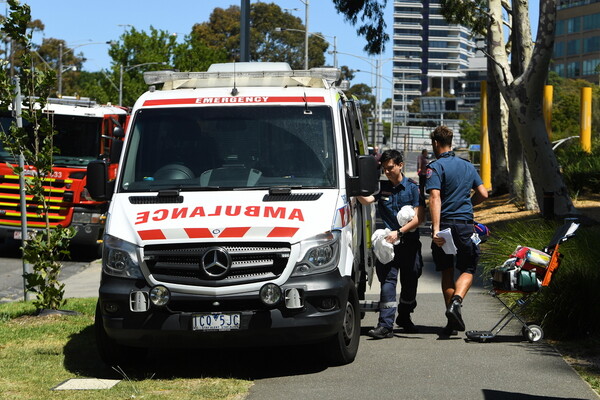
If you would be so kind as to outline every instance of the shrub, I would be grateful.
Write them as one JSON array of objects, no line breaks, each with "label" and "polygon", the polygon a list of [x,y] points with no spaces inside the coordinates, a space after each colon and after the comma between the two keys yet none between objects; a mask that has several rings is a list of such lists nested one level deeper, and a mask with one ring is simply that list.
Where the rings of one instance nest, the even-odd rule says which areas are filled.
[{"label": "shrub", "polygon": [[[547,337],[555,339],[572,339],[590,336],[600,337],[600,321],[597,317],[600,313],[600,250],[597,240],[600,235],[600,226],[581,226],[574,237],[561,245],[559,251],[563,256],[561,264],[548,287],[542,288],[535,298],[524,310],[524,318],[541,324]],[[529,220],[512,222],[494,228],[494,236],[485,245],[482,252],[482,262],[485,276],[489,276],[491,269],[503,263],[519,244],[542,250],[548,243],[556,230],[561,224],[544,220]],[[510,293],[506,296],[514,301],[518,297]]]},{"label": "shrub", "polygon": [[572,142],[557,149],[556,153],[562,172],[565,182],[571,193],[573,195],[589,192],[594,193],[600,192],[600,151],[598,150],[600,145],[600,140],[597,139],[592,142],[592,153],[586,153],[582,151],[578,142]]}]

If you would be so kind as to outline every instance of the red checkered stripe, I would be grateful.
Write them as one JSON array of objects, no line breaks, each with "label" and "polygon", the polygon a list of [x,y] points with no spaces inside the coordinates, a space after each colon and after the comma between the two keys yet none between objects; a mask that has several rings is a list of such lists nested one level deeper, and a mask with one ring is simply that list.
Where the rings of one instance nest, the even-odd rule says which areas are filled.
[{"label": "red checkered stripe", "polygon": [[137,231],[140,239],[146,241],[153,240],[190,239],[236,238],[292,238],[300,228],[294,227],[232,227],[211,229],[204,227],[199,228],[185,228],[163,229],[155,229],[141,230]]},{"label": "red checkered stripe", "polygon": [[352,211],[350,205],[348,203],[336,210],[336,214],[334,224],[334,229],[339,229],[344,227],[350,223],[352,219]]}]

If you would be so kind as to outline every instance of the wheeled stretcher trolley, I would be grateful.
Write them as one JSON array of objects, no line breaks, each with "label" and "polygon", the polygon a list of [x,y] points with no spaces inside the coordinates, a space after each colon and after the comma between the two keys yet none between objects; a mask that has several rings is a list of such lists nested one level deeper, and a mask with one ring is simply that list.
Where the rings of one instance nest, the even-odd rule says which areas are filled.
[{"label": "wheeled stretcher trolley", "polygon": [[[574,235],[579,226],[577,222],[571,220],[558,228],[550,242],[542,251],[522,246],[518,246],[511,256],[503,265],[492,270],[492,283],[493,287],[489,292],[491,296],[496,298],[504,307],[506,312],[498,322],[489,331],[466,331],[466,337],[472,340],[483,342],[493,338],[509,324],[514,318],[521,323],[523,336],[531,342],[536,342],[542,339],[544,335],[542,328],[538,325],[526,322],[520,315],[521,311],[528,305],[543,288],[549,285],[561,262],[563,256],[559,252],[559,246]],[[498,294],[511,293],[520,293],[521,297],[510,307]]]}]

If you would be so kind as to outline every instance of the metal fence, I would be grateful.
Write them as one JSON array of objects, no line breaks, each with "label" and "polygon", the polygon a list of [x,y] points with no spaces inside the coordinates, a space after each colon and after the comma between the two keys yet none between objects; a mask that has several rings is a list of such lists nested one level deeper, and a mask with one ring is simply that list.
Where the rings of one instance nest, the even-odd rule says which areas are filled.
[{"label": "metal fence", "polygon": [[[423,149],[430,150],[431,146],[430,133],[434,128],[433,127],[411,126],[394,126],[393,134],[384,141],[382,124],[378,124],[376,134],[376,144],[385,147],[407,151],[415,151],[419,152]],[[454,133],[453,144],[453,148],[459,148],[466,147],[467,143],[460,137],[460,128],[457,121],[450,120],[445,121],[446,125],[452,129]]]}]

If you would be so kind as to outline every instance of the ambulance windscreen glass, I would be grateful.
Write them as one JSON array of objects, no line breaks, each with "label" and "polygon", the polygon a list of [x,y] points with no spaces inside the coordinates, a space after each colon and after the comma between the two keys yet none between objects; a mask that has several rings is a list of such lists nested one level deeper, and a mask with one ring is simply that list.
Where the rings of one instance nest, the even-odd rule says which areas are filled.
[{"label": "ambulance windscreen glass", "polygon": [[311,108],[312,114],[305,114],[302,106],[254,106],[214,106],[140,110],[134,117],[131,135],[126,151],[120,190],[127,191],[153,191],[171,188],[193,190],[197,188],[221,190],[279,186],[326,188],[336,186],[335,157],[331,109],[325,106]]}]

